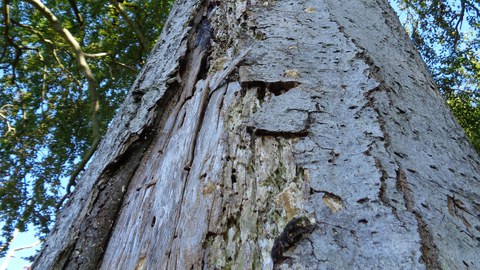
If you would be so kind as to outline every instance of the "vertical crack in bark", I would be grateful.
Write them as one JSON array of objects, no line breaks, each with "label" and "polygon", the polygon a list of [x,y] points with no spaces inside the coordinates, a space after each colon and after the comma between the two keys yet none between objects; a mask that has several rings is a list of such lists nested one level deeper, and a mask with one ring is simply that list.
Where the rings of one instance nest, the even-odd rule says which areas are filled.
[{"label": "vertical crack in bark", "polygon": [[379,197],[380,201],[384,203],[386,205],[391,206],[386,195],[387,186],[386,182],[388,179],[388,175],[381,162],[379,158],[375,157],[375,164],[377,168],[380,172],[381,173],[380,182],[380,186]]},{"label": "vertical crack in bark", "polygon": [[[205,1],[199,10],[197,16],[201,20],[198,22],[193,21],[194,25],[191,28],[195,30],[190,34],[189,41],[190,47],[187,53],[187,66],[185,66],[186,78],[185,82],[182,87],[180,99],[175,109],[176,116],[175,119],[176,124],[173,125],[165,145],[171,142],[171,137],[175,129],[179,129],[182,125],[178,124],[178,114],[186,104],[188,100],[190,100],[198,93],[202,96],[198,108],[198,114],[194,122],[194,126],[190,137],[188,151],[184,167],[184,174],[182,174],[182,190],[180,194],[181,197],[178,203],[179,207],[175,216],[175,231],[169,245],[170,249],[174,248],[173,243],[178,233],[182,228],[177,227],[180,225],[179,221],[181,217],[186,190],[190,176],[190,171],[195,153],[195,149],[197,145],[198,135],[202,125],[209,99],[209,93],[208,82],[203,84],[203,87],[200,87],[199,80],[207,77],[208,63],[208,57],[212,35],[212,31],[207,12],[210,4],[209,1]],[[177,268],[178,259],[174,257],[174,267]],[[179,256],[176,251],[174,256]]]},{"label": "vertical crack in bark", "polygon": [[[404,203],[407,210],[408,211],[414,214],[417,223],[420,240],[422,256],[421,258],[428,269],[441,269],[435,244],[432,236],[427,226],[420,213],[414,209],[414,203],[408,183],[406,175],[399,162],[396,161],[397,168],[396,171],[396,181],[395,186],[397,190],[403,194]],[[383,85],[380,86],[368,92],[365,96],[369,100],[366,106],[373,108],[377,116],[383,136],[384,146],[385,150],[392,156],[390,148],[390,137],[386,129],[384,116],[375,105],[375,99],[373,95],[374,92],[383,91],[387,92]],[[387,186],[385,182],[388,178],[388,175],[383,166],[379,158],[375,157],[375,164],[382,174],[380,191],[379,196],[381,201],[392,208],[394,215],[399,218],[397,209],[389,203],[386,193]],[[364,53],[358,55],[373,69],[369,75],[378,81],[382,81],[380,73],[378,75],[379,69],[371,58]],[[352,40],[355,44],[365,52],[365,50],[354,40]],[[391,100],[389,99],[390,104],[388,105],[392,106]]]},{"label": "vertical crack in bark", "polygon": [[420,212],[414,209],[414,203],[405,172],[397,161],[398,168],[396,171],[396,189],[401,192],[402,192],[404,200],[405,206],[407,210],[413,213],[417,221],[418,231],[420,236],[422,257],[421,258],[424,263],[428,269],[442,269],[439,260],[435,243],[430,231]]},{"label": "vertical crack in bark", "polygon": [[393,205],[391,203],[387,195],[387,182],[389,178],[388,174],[381,161],[378,157],[374,157],[375,161],[375,165],[380,172],[381,174],[380,181],[380,185],[379,198],[382,203],[387,206],[391,208],[392,212],[396,218],[400,220],[397,208]]},{"label": "vertical crack in bark", "polygon": [[437,252],[437,249],[430,231],[427,227],[428,226],[423,219],[419,212],[414,212],[418,225],[418,231],[420,235],[421,243],[422,261],[426,264],[427,269],[432,270],[439,269],[443,269],[440,264]]},{"label": "vertical crack in bark", "polygon": [[465,207],[465,205],[462,200],[458,199],[453,196],[447,195],[447,205],[449,214],[453,217],[456,217],[460,219],[465,226],[469,228],[472,227],[472,226],[465,217],[462,212],[464,212],[470,215],[472,215]]},{"label": "vertical crack in bark", "polygon": [[407,179],[405,173],[399,163],[397,162],[398,169],[396,171],[396,189],[403,194],[404,201],[406,209],[411,212],[414,212],[414,203],[412,197],[410,188],[409,188]]},{"label": "vertical crack in bark", "polygon": [[[381,68],[380,72],[387,92],[376,93],[374,106],[380,109],[376,112],[382,115],[385,119],[391,138],[385,138],[388,144],[385,149],[378,147],[372,152],[372,156],[378,156],[390,175],[386,197],[391,196],[391,203],[397,207],[401,218],[409,225],[408,232],[416,231],[415,241],[421,251],[421,261],[429,269],[464,267],[475,267],[479,261],[475,247],[478,242],[468,239],[469,223],[465,223],[460,216],[450,217],[455,212],[454,201],[450,198],[444,198],[452,194],[459,196],[468,207],[478,196],[469,196],[465,194],[478,187],[472,177],[478,170],[468,161],[476,159],[468,157],[469,149],[461,143],[461,133],[443,104],[438,98],[438,93],[431,91],[434,87],[431,79],[422,62],[402,31],[396,31],[400,25],[385,1],[373,1],[376,5],[359,3],[358,7],[351,9],[338,1],[328,0],[330,8],[340,11],[338,19],[345,27],[345,31],[352,34],[356,43],[364,46],[369,54]],[[454,164],[470,172],[463,175],[437,164]],[[361,17],[368,10],[383,12],[370,18]],[[375,31],[376,40],[367,35],[355,35],[364,31]],[[396,45],[403,50],[388,52]],[[391,27],[384,31],[383,24]],[[457,248],[450,248],[453,242]]]},{"label": "vertical crack in bark", "polygon": [[398,168],[396,171],[396,189],[403,194],[404,201],[406,209],[414,214],[417,221],[418,231],[420,236],[422,257],[421,258],[424,263],[428,269],[442,269],[439,260],[435,243],[427,224],[425,222],[420,212],[414,209],[414,203],[405,172],[397,161]]},{"label": "vertical crack in bark", "polygon": [[[395,160],[397,166],[396,173],[396,178],[395,187],[403,196],[405,208],[410,212],[414,214],[417,223],[420,240],[422,256],[421,258],[428,269],[441,269],[435,244],[432,236],[420,213],[414,209],[414,202],[405,172],[402,168],[399,162]],[[384,168],[380,159],[374,156],[376,166],[379,170],[382,176],[381,177],[380,191],[379,196],[381,201],[392,209],[392,213],[399,219],[398,210],[389,201],[387,195],[387,186],[386,182],[388,178],[388,174]],[[389,147],[390,143],[390,137],[385,127],[385,121],[381,113],[377,107],[376,109],[374,98],[372,94],[375,91],[379,91],[383,86],[381,86],[369,92],[366,96],[369,101],[367,106],[372,107],[376,113],[384,138],[384,146],[386,151],[392,156],[391,151]],[[366,62],[370,65],[374,65],[373,61],[367,58]]]}]

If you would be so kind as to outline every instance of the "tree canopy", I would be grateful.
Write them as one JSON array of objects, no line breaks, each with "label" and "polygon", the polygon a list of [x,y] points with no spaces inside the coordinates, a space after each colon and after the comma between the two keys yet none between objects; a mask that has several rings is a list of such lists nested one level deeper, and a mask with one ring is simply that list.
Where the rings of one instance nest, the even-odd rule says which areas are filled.
[{"label": "tree canopy", "polygon": [[[2,0],[0,58],[0,159],[0,207],[2,231],[1,251],[5,251],[14,229],[25,230],[28,224],[33,224],[38,230],[40,238],[46,234],[58,211],[95,149],[99,141],[158,37],[168,15],[173,0],[124,1],[58,0]],[[422,54],[438,83],[441,92],[476,149],[480,152],[480,116],[479,99],[480,69],[480,35],[480,0],[443,1],[439,0],[390,0],[405,13],[405,25],[413,41]]]},{"label": "tree canopy", "polygon": [[167,17],[172,0],[133,1],[49,0],[2,0],[2,6],[0,55],[1,59],[0,74],[0,159],[0,208],[3,240],[0,245],[7,243],[15,227],[24,230],[29,223],[39,229],[40,236],[45,235],[66,193],[65,185],[74,186],[77,176],[93,153],[101,135],[105,133],[108,124],[147,57],[150,50],[158,37]]}]

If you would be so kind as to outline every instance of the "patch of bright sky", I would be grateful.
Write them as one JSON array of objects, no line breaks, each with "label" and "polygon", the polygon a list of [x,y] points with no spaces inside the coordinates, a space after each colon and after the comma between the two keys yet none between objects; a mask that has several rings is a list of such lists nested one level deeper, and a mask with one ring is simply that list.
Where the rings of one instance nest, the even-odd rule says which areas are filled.
[{"label": "patch of bright sky", "polygon": [[397,0],[388,0],[388,1],[392,7],[395,11],[401,22],[404,23],[406,19],[407,18],[406,13],[401,11],[399,6],[398,5]]},{"label": "patch of bright sky", "polygon": [[9,257],[8,264],[6,263],[7,257],[0,258],[0,270],[23,270],[27,269],[32,263],[24,258],[28,257],[33,256],[40,250],[41,244],[37,244],[36,246],[30,248],[19,250],[15,250],[36,244],[39,240],[35,236],[33,229],[30,229],[26,232],[20,233],[16,236],[9,249],[9,253],[13,251],[13,257]]}]

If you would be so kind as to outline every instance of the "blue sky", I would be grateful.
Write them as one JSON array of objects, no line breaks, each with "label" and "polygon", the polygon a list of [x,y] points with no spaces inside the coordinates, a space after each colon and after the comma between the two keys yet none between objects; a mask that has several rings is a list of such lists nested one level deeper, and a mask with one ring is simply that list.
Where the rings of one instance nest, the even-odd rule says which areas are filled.
[{"label": "blue sky", "polygon": [[[0,270],[23,270],[32,264],[28,261],[22,258],[34,255],[40,249],[41,245],[36,245],[35,247],[27,249],[16,251],[14,253],[14,257],[10,258],[8,265],[5,269],[4,264],[6,258],[0,258]],[[33,230],[24,233],[20,233],[16,236],[15,240],[11,245],[10,250],[32,245],[38,242],[38,240],[35,236]]]}]

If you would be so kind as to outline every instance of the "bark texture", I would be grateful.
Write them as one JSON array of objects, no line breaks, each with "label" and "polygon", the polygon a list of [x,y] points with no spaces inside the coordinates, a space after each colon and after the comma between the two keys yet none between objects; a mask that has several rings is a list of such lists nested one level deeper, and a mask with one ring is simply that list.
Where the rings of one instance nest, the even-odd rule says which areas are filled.
[{"label": "bark texture", "polygon": [[218,1],[182,0],[176,2],[160,40],[118,114],[77,190],[69,201],[34,265],[35,269],[391,269],[474,269],[480,267],[480,161],[438,93],[426,68],[385,0]]}]

